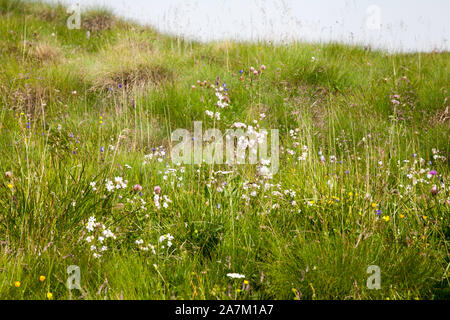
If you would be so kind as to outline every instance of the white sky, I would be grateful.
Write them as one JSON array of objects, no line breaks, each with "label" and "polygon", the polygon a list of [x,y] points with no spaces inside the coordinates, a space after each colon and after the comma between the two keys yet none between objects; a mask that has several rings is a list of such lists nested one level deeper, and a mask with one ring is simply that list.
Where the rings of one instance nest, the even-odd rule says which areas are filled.
[{"label": "white sky", "polygon": [[[450,0],[59,0],[66,4],[79,4],[81,10],[94,6],[104,6],[109,8],[117,15],[132,19],[144,24],[149,24],[164,32],[175,34],[203,41],[228,39],[247,40],[269,40],[277,42],[294,39],[310,41],[327,41],[331,40],[368,45],[393,51],[416,51],[449,50],[450,14]],[[59,2],[56,0],[47,0],[51,2]]]}]

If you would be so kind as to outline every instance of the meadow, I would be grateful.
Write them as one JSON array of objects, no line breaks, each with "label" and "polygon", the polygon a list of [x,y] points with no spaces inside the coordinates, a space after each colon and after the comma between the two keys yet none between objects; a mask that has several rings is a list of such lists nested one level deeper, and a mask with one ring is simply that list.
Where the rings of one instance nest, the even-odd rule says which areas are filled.
[{"label": "meadow", "polygon": [[[0,1],[0,299],[450,299],[450,227],[449,160],[450,152],[449,52],[397,54],[334,43],[300,43],[279,44],[226,41],[202,43],[162,34],[151,28],[118,18],[103,9],[83,11],[81,29],[68,29],[66,7],[10,0]],[[262,165],[180,164],[170,161],[171,133],[180,127],[192,131],[195,120],[223,131],[234,127],[278,129],[280,142],[279,172],[269,176],[261,174]],[[370,265],[381,268],[381,289],[369,289],[366,284]],[[68,266],[80,267],[80,289],[67,290]]]}]

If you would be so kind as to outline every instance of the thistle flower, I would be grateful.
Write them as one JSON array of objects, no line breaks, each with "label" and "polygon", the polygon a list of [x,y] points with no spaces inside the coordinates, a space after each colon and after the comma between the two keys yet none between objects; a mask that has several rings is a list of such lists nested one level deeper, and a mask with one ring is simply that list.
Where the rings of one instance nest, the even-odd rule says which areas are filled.
[{"label": "thistle flower", "polygon": [[142,190],[142,186],[138,184],[135,184],[133,188],[134,191],[137,192]]},{"label": "thistle flower", "polygon": [[161,193],[161,189],[160,186],[155,186],[154,189],[154,193],[156,194],[160,194]]}]

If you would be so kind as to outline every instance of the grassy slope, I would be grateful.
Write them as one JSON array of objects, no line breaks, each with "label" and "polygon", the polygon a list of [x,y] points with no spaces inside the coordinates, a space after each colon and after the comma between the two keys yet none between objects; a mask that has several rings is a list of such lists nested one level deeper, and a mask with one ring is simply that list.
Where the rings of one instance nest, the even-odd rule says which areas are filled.
[{"label": "grassy slope", "polygon": [[[83,294],[74,291],[72,296],[93,299],[214,299],[218,298],[279,299],[376,299],[448,298],[449,240],[449,131],[448,94],[450,53],[394,55],[335,44],[318,45],[298,43],[287,46],[225,42],[201,44],[159,34],[153,30],[122,21],[100,10],[82,14],[82,30],[67,29],[65,8],[0,0],[0,172],[0,298],[45,299],[48,291],[57,299],[71,298],[65,286],[67,265],[81,266]],[[211,168],[187,166],[164,179],[166,166],[175,166],[169,161],[143,163],[145,154],[152,153],[152,147],[167,146],[171,130],[178,128],[192,129],[195,119],[224,130],[237,121],[250,123],[263,112],[267,115],[260,127],[280,129],[281,145],[296,151],[295,157],[282,152],[280,170],[267,191],[251,166],[235,168],[235,173],[211,181]],[[109,249],[99,258],[95,259],[86,240],[86,223],[92,215],[116,233],[116,240],[107,239]],[[197,85],[197,80],[215,82],[217,77],[227,84],[231,108],[220,110],[222,119],[214,124],[205,115],[205,110],[215,110],[214,90]],[[380,265],[382,290],[366,289],[367,265]],[[128,180],[128,188],[110,193],[105,190],[104,181],[118,176]],[[157,184],[172,201],[167,208],[155,209],[153,189]],[[267,65],[263,74],[239,80],[239,70]],[[159,236],[167,233],[175,236],[170,250],[157,245]],[[135,242],[139,238],[156,246],[156,254],[139,250]],[[140,198],[130,189],[136,184],[142,184],[146,210],[140,209]],[[245,274],[249,286],[225,276],[230,271]],[[305,161],[298,161],[305,145],[309,149]],[[297,128],[296,145],[288,130]],[[219,183],[227,182],[223,192],[215,191]],[[440,190],[436,196],[429,193],[433,184]],[[398,107],[391,102],[395,94],[400,95]],[[438,171],[438,176],[425,177],[431,169]],[[91,181],[97,181],[97,192],[90,187]],[[247,180],[260,187],[244,187]],[[12,179],[3,175],[6,170],[13,173]],[[320,162],[319,149],[327,159]],[[331,155],[338,157],[336,162],[328,160]],[[434,147],[443,158],[435,157]],[[277,189],[283,196],[271,195]],[[248,194],[257,189],[255,197]]]}]

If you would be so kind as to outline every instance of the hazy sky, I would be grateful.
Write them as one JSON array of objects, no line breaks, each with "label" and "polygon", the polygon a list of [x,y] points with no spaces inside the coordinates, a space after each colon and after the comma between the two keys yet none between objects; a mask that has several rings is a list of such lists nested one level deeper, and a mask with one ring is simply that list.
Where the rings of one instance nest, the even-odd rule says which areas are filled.
[{"label": "hazy sky", "polygon": [[141,23],[151,25],[162,31],[204,41],[225,39],[287,41],[294,39],[310,41],[327,41],[332,40],[369,45],[394,51],[416,51],[449,50],[450,15],[450,0],[163,0],[63,0],[58,2],[69,4],[79,4],[81,10],[93,6],[104,6],[110,8],[117,15],[133,19]]}]

